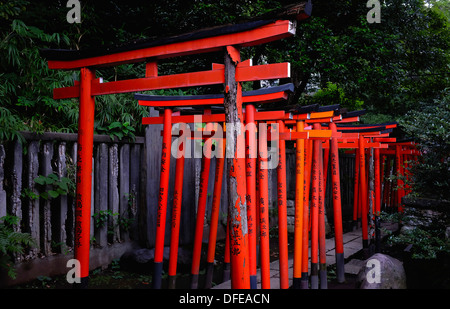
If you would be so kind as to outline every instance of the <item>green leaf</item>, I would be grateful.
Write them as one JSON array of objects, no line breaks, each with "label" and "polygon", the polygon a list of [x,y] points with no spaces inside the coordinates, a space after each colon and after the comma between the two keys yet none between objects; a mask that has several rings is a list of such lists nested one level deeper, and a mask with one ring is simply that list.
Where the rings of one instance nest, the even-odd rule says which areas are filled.
[{"label": "green leaf", "polygon": [[55,198],[59,196],[59,193],[57,191],[53,190],[49,190],[48,193],[49,196],[53,198]]},{"label": "green leaf", "polygon": [[47,182],[47,178],[41,175],[40,175],[34,179],[34,182],[38,184],[43,185],[48,184]]},{"label": "green leaf", "polygon": [[122,123],[118,122],[114,122],[112,123],[108,126],[108,128],[109,130],[119,127],[123,126],[122,125]]},{"label": "green leaf", "polygon": [[62,181],[58,183],[59,188],[65,192],[69,191],[68,190],[68,186],[67,182],[62,182]]}]

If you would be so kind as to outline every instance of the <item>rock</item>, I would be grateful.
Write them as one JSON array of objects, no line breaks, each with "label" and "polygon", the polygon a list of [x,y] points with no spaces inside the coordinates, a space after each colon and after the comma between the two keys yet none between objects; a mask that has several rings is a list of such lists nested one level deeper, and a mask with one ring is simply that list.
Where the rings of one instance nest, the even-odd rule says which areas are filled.
[{"label": "rock", "polygon": [[402,262],[390,256],[378,253],[365,260],[362,268],[359,273],[357,281],[360,289],[406,289],[406,274]]},{"label": "rock", "polygon": [[[120,264],[123,269],[136,272],[144,273],[148,273],[153,270],[154,250],[155,249],[140,248],[125,252],[120,259]],[[192,253],[182,248],[178,248],[178,264],[191,264],[191,257]],[[164,250],[163,257],[164,261],[169,261],[170,247],[165,247]]]},{"label": "rock", "polygon": [[402,234],[402,235],[411,233],[415,228],[414,226],[407,225],[403,225],[405,226],[402,226],[400,230],[400,234]]},{"label": "rock", "polygon": [[134,251],[131,253],[131,257],[134,261],[138,263],[143,264],[147,263],[154,259],[154,249],[149,250],[151,249],[142,248]]}]

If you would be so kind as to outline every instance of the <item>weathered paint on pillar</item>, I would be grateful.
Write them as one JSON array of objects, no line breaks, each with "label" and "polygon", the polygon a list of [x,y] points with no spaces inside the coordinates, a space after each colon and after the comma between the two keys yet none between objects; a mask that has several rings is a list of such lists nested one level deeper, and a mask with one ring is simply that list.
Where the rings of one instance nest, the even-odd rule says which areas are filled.
[{"label": "weathered paint on pillar", "polygon": [[[226,142],[227,156],[227,163],[229,176],[228,181],[228,187],[229,193],[228,198],[230,225],[231,274],[232,288],[237,289],[250,289],[248,250],[247,212],[246,195],[245,149],[244,119],[242,109],[242,88],[240,83],[236,82],[236,67],[240,60],[240,53],[238,49],[232,46],[227,46],[225,53],[225,90],[224,103],[227,127],[227,138]],[[232,154],[232,159],[228,156]]]}]

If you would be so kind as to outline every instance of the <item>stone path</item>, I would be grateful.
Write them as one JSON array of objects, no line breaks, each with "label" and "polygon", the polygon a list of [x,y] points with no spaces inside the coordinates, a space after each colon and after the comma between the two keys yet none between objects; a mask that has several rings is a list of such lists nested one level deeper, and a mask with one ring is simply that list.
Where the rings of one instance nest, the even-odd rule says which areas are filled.
[{"label": "stone path", "polygon": [[[362,249],[362,231],[360,229],[345,234],[343,235],[344,249],[344,258],[346,259],[355,254]],[[280,289],[279,270],[279,260],[270,263],[271,275],[271,281],[270,283],[271,289]],[[327,265],[331,265],[335,264],[335,242],[334,238],[326,239],[326,249]],[[383,231],[384,229],[393,231],[397,229],[397,224],[381,224],[382,238],[383,236]],[[231,281],[227,281],[213,287],[213,289],[231,289]],[[360,267],[352,262],[345,265],[345,271],[349,273],[355,273],[355,267]],[[293,260],[291,257],[288,261],[290,278],[289,279],[289,285],[292,286]],[[260,268],[257,271],[257,288],[260,289]]]}]

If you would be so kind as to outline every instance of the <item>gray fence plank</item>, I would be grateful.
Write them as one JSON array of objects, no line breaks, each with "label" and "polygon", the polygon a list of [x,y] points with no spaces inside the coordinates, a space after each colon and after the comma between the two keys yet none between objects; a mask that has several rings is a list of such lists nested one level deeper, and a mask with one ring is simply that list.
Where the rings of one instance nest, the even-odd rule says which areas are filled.
[{"label": "gray fence plank", "polygon": [[141,161],[141,145],[135,144],[130,146],[130,183],[129,187],[130,197],[130,204],[129,215],[131,220],[130,225],[130,237],[134,240],[138,240],[139,235],[138,226],[138,220],[140,200],[140,191]]},{"label": "gray fence plank", "polygon": [[[108,157],[108,145],[102,143],[97,146],[96,158],[95,173],[94,177],[95,195],[94,194],[95,202],[95,215],[100,213],[108,210],[108,164],[109,166]],[[99,246],[103,247],[107,245],[107,225],[105,224],[98,228],[94,227],[95,233],[94,233],[96,242]]]},{"label": "gray fence plank", "polygon": [[[32,257],[36,256],[40,248],[40,233],[39,210],[40,206],[39,202],[39,198],[29,198],[27,205],[27,211],[24,215],[25,219],[25,223],[28,230],[25,232],[29,232],[32,238],[37,241],[36,248],[32,248],[29,253]],[[38,154],[39,152],[39,142],[35,141],[29,142],[27,158],[28,164],[26,174],[26,187],[29,191],[30,194],[36,195],[40,194],[38,193],[34,179],[38,176],[39,162]]]},{"label": "gray fence plank", "polygon": [[119,197],[118,178],[119,170],[118,145],[114,144],[109,147],[109,182],[108,203],[109,209],[114,216],[110,217],[110,223],[109,221],[111,231],[110,232],[111,243],[114,243],[120,241],[120,233],[119,226],[117,221],[118,219],[117,215],[115,215],[119,213]]},{"label": "gray fence plank", "polygon": [[[11,200],[11,215],[16,216],[22,220],[22,201],[21,197],[22,191],[22,182],[23,160],[23,149],[22,145],[19,141],[15,141],[13,147],[12,155],[13,155],[12,161],[11,180],[11,186],[12,188],[10,202]],[[13,227],[15,231],[20,231],[20,224]]]},{"label": "gray fence plank", "polygon": [[[41,210],[42,221],[41,226],[41,237],[42,247],[41,249],[45,255],[50,255],[51,253],[52,232],[51,227],[51,200],[50,196],[48,199],[43,200]],[[53,173],[51,163],[53,156],[53,142],[46,142],[43,146],[42,156],[41,173],[43,176],[47,176]],[[53,189],[53,187],[47,184],[44,189],[48,194],[48,191]]]},{"label": "gray fence plank", "polygon": [[[60,254],[65,248],[66,238],[66,224],[68,208],[68,195],[61,195],[56,203],[54,208],[52,209],[52,213],[54,217],[54,229],[53,227],[54,237],[53,235],[55,241],[58,245],[58,250]],[[59,178],[67,177],[66,158],[66,142],[62,142],[57,145],[56,166],[57,170],[56,171]]]},{"label": "gray fence plank", "polygon": [[[130,148],[129,144],[125,144],[120,147],[119,162],[119,168],[120,172],[119,179],[119,218],[127,221],[122,221],[127,223],[129,218],[128,209],[128,205],[131,200],[130,191]],[[121,225],[120,228],[120,235],[122,241],[129,241],[129,234],[125,226]]]},{"label": "gray fence plank", "polygon": [[[145,146],[146,181],[146,186],[144,192],[146,196],[144,208],[145,212],[143,226],[146,230],[145,236],[148,244],[150,247],[154,246],[156,231],[156,218],[157,214],[159,185],[161,162],[161,149],[162,143],[161,130],[163,129],[163,125],[148,125],[145,130]],[[152,108],[150,108],[150,117],[158,116],[160,114]]]},{"label": "gray fence plank", "polygon": [[5,171],[4,173],[4,164],[6,155],[5,151],[4,146],[0,144],[0,218],[7,215],[7,199],[6,192],[3,187]]}]

